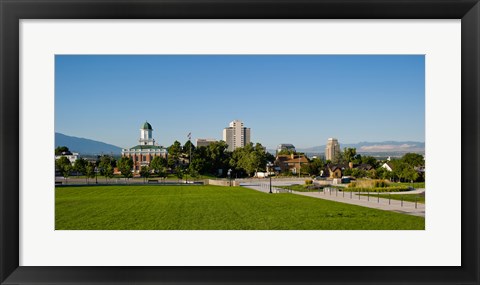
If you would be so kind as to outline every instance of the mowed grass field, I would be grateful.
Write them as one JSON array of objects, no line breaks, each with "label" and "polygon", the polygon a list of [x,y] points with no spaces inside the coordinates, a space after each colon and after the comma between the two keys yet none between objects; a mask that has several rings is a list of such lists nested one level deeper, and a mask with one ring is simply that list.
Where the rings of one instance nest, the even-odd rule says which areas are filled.
[{"label": "mowed grass field", "polygon": [[113,185],[109,186],[77,186],[55,187],[55,230],[423,230],[425,226],[425,218],[373,209],[292,194],[268,194],[241,187],[199,186],[187,185],[183,186],[141,185]]}]

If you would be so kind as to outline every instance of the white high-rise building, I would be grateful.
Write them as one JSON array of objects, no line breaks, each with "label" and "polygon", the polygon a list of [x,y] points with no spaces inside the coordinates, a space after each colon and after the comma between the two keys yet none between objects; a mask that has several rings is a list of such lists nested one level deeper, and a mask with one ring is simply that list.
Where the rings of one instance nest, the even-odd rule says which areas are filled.
[{"label": "white high-rise building", "polygon": [[329,138],[326,145],[325,154],[326,160],[335,161],[335,159],[339,157],[340,153],[340,146],[337,139],[333,138]]},{"label": "white high-rise building", "polygon": [[233,120],[235,121],[230,122],[229,126],[223,130],[223,139],[227,144],[228,146],[227,151],[234,151],[236,148],[243,147],[250,143],[250,128],[245,128],[243,122],[237,120]]}]

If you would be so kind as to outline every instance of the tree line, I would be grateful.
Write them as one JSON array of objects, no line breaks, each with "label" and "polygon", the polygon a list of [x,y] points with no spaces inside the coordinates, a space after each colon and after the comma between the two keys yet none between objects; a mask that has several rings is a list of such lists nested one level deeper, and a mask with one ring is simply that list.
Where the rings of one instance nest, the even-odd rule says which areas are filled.
[{"label": "tree line", "polygon": [[[231,174],[240,177],[251,176],[258,171],[265,171],[267,162],[273,162],[276,158],[267,151],[259,142],[255,144],[251,143],[244,147],[238,148],[231,152],[227,150],[227,144],[223,141],[214,142],[206,146],[196,147],[188,140],[183,146],[179,141],[175,141],[171,146],[167,147],[168,154],[167,158],[156,156],[151,160],[148,166],[141,167],[139,174],[146,179],[153,176],[165,178],[169,174],[175,175],[180,179],[187,175],[194,178],[203,175],[207,175],[221,177],[226,177],[229,169]],[[64,156],[56,160],[56,168],[64,177],[68,178],[73,171],[80,173],[86,176],[87,184],[89,178],[95,177],[95,167],[98,173],[108,179],[113,177],[114,170],[115,166],[124,178],[130,178],[134,176],[132,172],[134,163],[131,157],[122,157],[117,160],[110,156],[100,156],[96,163],[88,162],[82,158],[77,159],[72,166],[71,162]],[[68,151],[68,147],[58,147],[54,153],[62,154],[59,150]]]},{"label": "tree line", "polygon": [[[168,154],[167,158],[156,156],[151,160],[148,166],[141,167],[139,174],[145,179],[153,176],[164,178],[172,174],[181,179],[186,175],[193,178],[205,175],[220,177],[226,177],[229,169],[233,177],[249,177],[258,172],[267,170],[267,163],[275,161],[275,157],[271,154],[259,143],[251,143],[242,148],[237,148],[232,152],[228,151],[226,142],[220,141],[211,143],[207,146],[196,147],[188,140],[183,146],[179,141],[175,141],[171,146],[167,147]],[[356,154],[356,148],[345,148],[333,161],[316,158],[311,159],[307,157],[308,163],[301,165],[301,173],[307,174],[311,176],[317,176],[327,169],[328,164],[339,164],[344,166],[342,175],[360,178],[385,179],[403,181],[424,181],[424,175],[419,174],[415,168],[425,164],[422,154],[408,153],[398,159],[394,159],[389,162],[394,171],[389,171],[381,166],[381,162],[372,156]],[[123,177],[128,179],[134,176],[132,172],[134,164],[132,158],[122,157],[117,160],[110,156],[100,156],[95,163],[89,162],[82,158],[76,160],[73,165],[66,157],[62,157],[56,161],[56,168],[67,179],[73,171],[84,174],[88,184],[89,179],[95,177],[95,170],[107,179],[111,179],[114,175],[115,166]],[[350,162],[356,165],[370,165],[372,169],[366,170],[359,168],[348,168]],[[55,154],[68,151],[68,147],[58,147]],[[278,154],[300,154],[289,149]]]}]

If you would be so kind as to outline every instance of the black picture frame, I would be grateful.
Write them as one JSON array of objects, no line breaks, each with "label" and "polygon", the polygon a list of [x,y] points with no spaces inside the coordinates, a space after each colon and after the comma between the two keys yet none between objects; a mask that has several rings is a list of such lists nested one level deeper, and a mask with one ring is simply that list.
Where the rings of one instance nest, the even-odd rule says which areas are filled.
[{"label": "black picture frame", "polygon": [[[318,0],[239,1],[197,0],[146,0],[136,1],[130,0],[116,1],[100,0],[96,1],[82,0],[0,0],[1,33],[0,68],[0,106],[1,110],[0,131],[1,136],[0,147],[0,284],[62,284],[127,283],[204,284],[217,283],[224,284],[265,283],[357,284],[479,284],[479,151],[480,5],[477,0],[427,0],[411,1],[389,0],[326,1]],[[19,19],[152,19],[156,18],[236,19],[461,19],[461,86],[462,90],[461,175],[462,214],[461,233],[461,266],[455,267],[230,267],[31,267],[19,266],[19,61]]]}]

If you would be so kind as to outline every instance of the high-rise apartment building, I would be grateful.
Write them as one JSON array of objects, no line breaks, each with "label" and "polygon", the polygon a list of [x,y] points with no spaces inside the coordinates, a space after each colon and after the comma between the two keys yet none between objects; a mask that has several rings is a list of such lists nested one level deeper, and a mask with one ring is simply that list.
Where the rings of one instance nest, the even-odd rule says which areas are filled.
[{"label": "high-rise apartment building", "polygon": [[333,138],[329,138],[326,145],[325,154],[326,160],[335,161],[340,155],[340,146],[337,139]]},{"label": "high-rise apartment building", "polygon": [[250,128],[245,128],[243,122],[237,120],[233,120],[235,121],[230,122],[229,126],[223,130],[223,139],[227,144],[228,146],[227,151],[234,151],[236,148],[243,147],[250,143]]}]

